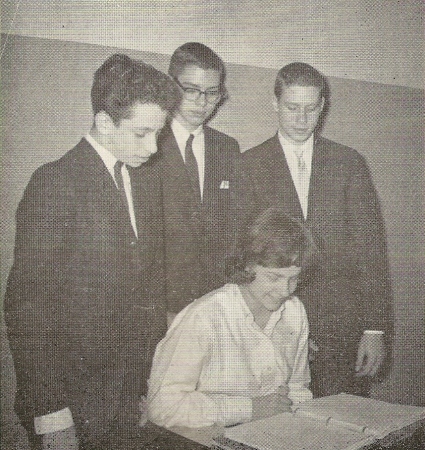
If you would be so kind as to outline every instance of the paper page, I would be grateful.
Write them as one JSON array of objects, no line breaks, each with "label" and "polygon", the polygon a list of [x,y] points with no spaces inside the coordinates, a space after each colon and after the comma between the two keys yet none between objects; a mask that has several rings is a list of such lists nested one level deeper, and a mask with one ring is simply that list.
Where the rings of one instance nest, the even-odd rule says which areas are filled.
[{"label": "paper page", "polygon": [[346,394],[339,394],[331,396],[307,401],[299,405],[296,414],[306,412],[309,416],[313,414],[318,416],[327,417],[332,417],[335,423],[339,423],[346,422],[352,424],[356,427],[363,428],[366,434],[373,434],[379,438],[384,437],[391,432],[398,430],[419,420],[425,418],[425,408],[406,405],[392,404],[372,399]]},{"label": "paper page", "polygon": [[225,433],[225,437],[244,444],[259,450],[282,450],[283,448],[293,450],[355,450],[360,448],[365,445],[375,441],[375,438],[343,428],[330,425],[326,426],[323,422],[312,419],[299,416],[289,413],[283,413],[269,418],[247,423],[226,429]]}]

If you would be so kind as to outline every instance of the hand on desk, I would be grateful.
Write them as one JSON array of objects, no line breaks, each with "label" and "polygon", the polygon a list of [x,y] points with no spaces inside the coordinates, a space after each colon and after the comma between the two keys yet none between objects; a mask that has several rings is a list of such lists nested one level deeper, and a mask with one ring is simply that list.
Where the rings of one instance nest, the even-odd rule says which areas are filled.
[{"label": "hand on desk", "polygon": [[42,450],[78,450],[79,446],[75,427],[73,425],[72,427],[59,431],[51,433],[45,434],[42,437]]},{"label": "hand on desk", "polygon": [[281,413],[286,412],[291,412],[291,408],[292,402],[288,397],[289,389],[285,386],[280,386],[278,392],[270,394],[260,397],[256,397],[252,399],[252,420],[256,420],[264,418]]},{"label": "hand on desk", "polygon": [[360,341],[355,369],[358,376],[375,376],[382,364],[385,357],[385,349],[384,338],[382,334],[363,334],[363,335]]}]

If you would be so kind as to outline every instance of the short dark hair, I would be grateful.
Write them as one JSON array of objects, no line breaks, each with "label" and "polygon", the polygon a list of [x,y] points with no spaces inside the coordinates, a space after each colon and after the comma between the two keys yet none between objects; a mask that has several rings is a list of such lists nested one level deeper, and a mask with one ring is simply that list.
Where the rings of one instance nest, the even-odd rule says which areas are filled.
[{"label": "short dark hair", "polygon": [[166,112],[171,113],[176,109],[181,99],[181,94],[175,82],[167,75],[144,62],[135,60],[124,54],[114,54],[107,59],[97,70],[94,75],[94,79],[91,91],[92,108],[95,115],[104,110],[111,118],[115,125],[119,125],[120,121],[125,118],[130,118],[132,113],[132,107],[137,103],[145,104],[149,103],[156,104]]},{"label": "short dark hair", "polygon": [[176,49],[171,57],[168,73],[172,77],[177,79],[186,67],[192,65],[205,70],[215,70],[219,72],[220,76],[220,85],[223,90],[225,89],[226,69],[223,61],[214,51],[202,43],[194,42],[190,42],[182,45]]},{"label": "short dark hair", "polygon": [[313,86],[319,88],[322,96],[324,96],[327,89],[327,82],[325,76],[320,73],[317,69],[306,63],[300,62],[293,62],[281,68],[277,75],[274,88],[274,94],[279,101],[283,90],[283,86],[290,86],[294,85],[303,86]]},{"label": "short dark hair", "polygon": [[264,211],[256,218],[248,229],[242,241],[241,248],[238,256],[227,261],[232,265],[227,267],[230,281],[240,284],[245,284],[255,280],[255,274],[246,270],[249,266],[259,265],[264,267],[283,268],[294,266],[303,266],[311,256],[315,248],[311,235],[301,222],[288,216],[282,209],[273,207]]}]

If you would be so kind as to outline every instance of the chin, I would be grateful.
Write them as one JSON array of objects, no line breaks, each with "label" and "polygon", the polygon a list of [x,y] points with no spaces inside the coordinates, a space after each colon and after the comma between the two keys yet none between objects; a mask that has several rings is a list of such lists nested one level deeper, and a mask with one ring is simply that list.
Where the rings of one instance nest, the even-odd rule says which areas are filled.
[{"label": "chin", "polygon": [[302,143],[306,142],[309,138],[309,136],[302,136],[298,135],[293,138],[295,142]]},{"label": "chin", "polygon": [[145,163],[149,160],[149,157],[142,157],[135,161],[129,162],[128,165],[135,168],[140,166]]},{"label": "chin", "polygon": [[279,303],[271,305],[267,308],[270,312],[274,312],[278,310],[282,305],[285,302],[283,301],[279,301]]},{"label": "chin", "polygon": [[198,119],[200,120],[193,121],[191,122],[191,126],[197,128],[201,126],[206,121],[203,119]]}]

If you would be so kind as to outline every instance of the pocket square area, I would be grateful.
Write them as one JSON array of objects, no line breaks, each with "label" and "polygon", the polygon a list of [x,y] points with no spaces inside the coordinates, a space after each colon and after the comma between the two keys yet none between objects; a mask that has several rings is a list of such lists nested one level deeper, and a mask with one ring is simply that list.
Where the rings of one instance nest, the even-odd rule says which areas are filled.
[{"label": "pocket square area", "polygon": [[220,185],[220,189],[229,189],[229,181],[227,180],[223,180]]}]

